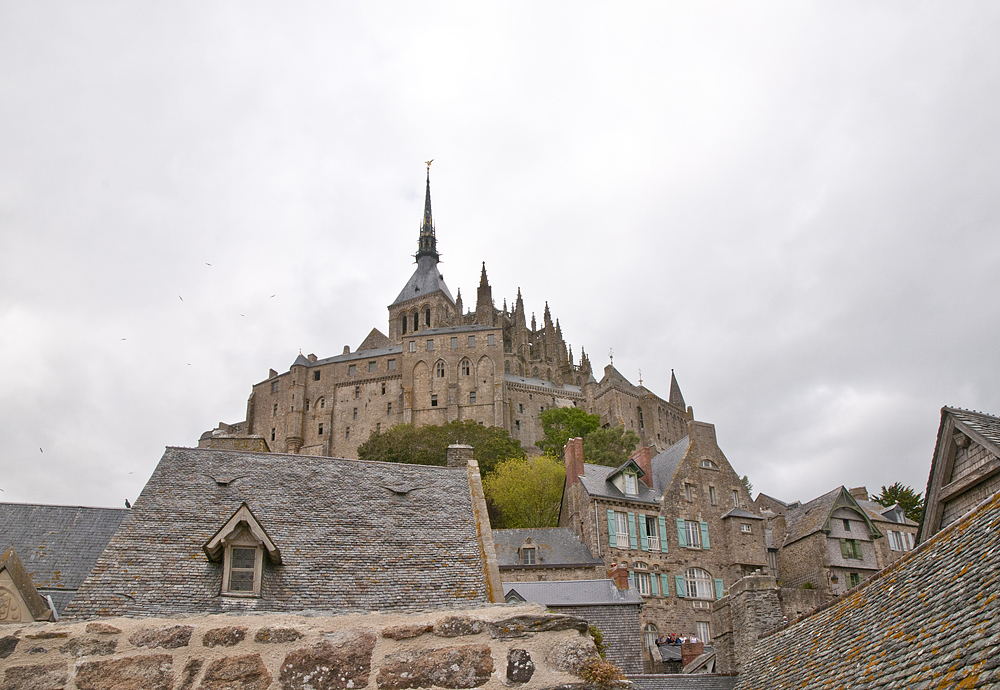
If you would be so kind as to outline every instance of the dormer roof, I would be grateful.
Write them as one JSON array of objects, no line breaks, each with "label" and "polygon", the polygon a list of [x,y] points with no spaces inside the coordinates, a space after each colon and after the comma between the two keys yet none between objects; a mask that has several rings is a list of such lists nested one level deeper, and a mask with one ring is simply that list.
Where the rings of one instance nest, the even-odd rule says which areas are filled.
[{"label": "dormer roof", "polygon": [[846,487],[841,486],[813,500],[794,508],[790,506],[786,517],[788,528],[788,533],[784,542],[785,546],[819,531],[829,534],[831,530],[831,523],[833,512],[841,508],[848,508],[857,514],[865,523],[872,537],[877,538],[883,536],[876,526],[867,512],[851,494]]},{"label": "dormer roof", "polygon": [[280,552],[253,513],[245,501],[202,548],[210,560],[217,561],[222,559],[224,551],[225,543],[240,531],[241,527],[245,528],[266,550],[272,562],[277,565],[281,563],[281,556]]}]

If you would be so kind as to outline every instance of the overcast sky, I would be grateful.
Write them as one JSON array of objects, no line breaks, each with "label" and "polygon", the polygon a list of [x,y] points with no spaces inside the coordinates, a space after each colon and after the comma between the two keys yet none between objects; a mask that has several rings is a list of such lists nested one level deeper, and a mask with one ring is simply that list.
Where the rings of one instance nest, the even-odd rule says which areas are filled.
[{"label": "overcast sky", "polygon": [[386,332],[387,307],[410,275],[422,211],[425,161],[431,158],[434,213],[445,281],[471,305],[484,260],[498,307],[521,287],[527,309],[541,315],[546,299],[576,355],[585,347],[600,378],[611,348],[620,372],[666,398],[672,367],[697,418],[716,424],[720,444],[736,471],[776,498],[808,500],[835,487],[905,483],[924,491],[942,404],[1000,413],[1000,4],[956,2],[500,3],[0,2],[0,501],[116,506],[136,497],[167,445],[195,445],[203,430],[243,419],[252,384],[289,367],[299,350],[325,357],[356,348],[373,326]]}]

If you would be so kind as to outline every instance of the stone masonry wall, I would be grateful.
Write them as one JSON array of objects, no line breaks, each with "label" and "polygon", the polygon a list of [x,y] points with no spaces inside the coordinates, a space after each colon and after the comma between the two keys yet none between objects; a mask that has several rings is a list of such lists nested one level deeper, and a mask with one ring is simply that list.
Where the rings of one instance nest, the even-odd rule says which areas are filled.
[{"label": "stone masonry wall", "polygon": [[779,601],[779,589],[774,578],[768,575],[755,575],[746,577],[731,585],[728,596],[714,603],[712,626],[715,631],[717,662],[716,670],[720,673],[740,673],[752,654],[758,639],[784,624],[784,619]]},{"label": "stone masonry wall", "polygon": [[590,606],[560,607],[551,609],[559,613],[583,619],[600,630],[608,647],[606,658],[627,673],[643,673],[642,657],[643,653],[639,609],[637,605],[621,606]]},{"label": "stone masonry wall", "polygon": [[310,617],[279,614],[243,617],[219,615],[160,619],[113,618],[69,624],[40,623],[0,627],[0,687],[9,690],[45,690],[63,688],[74,690],[192,690],[260,690],[271,687],[286,690],[354,689],[401,690],[409,688],[501,688],[515,685],[539,689],[580,682],[579,669],[596,652],[583,620],[549,613],[539,606],[501,606],[459,612],[400,615],[365,615],[334,617]]}]

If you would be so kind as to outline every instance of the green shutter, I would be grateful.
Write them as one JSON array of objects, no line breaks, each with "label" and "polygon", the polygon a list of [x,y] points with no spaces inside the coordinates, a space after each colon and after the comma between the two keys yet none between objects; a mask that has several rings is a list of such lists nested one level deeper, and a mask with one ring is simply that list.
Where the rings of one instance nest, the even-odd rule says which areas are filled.
[{"label": "green shutter", "polygon": [[852,551],[850,546],[848,542],[845,538],[841,538],[840,541],[842,556],[845,559],[850,559],[852,555]]},{"label": "green shutter", "polygon": [[635,587],[635,575],[633,571],[629,571],[628,574],[628,578],[630,585],[630,587]]},{"label": "green shutter", "polygon": [[664,553],[668,552],[667,536],[666,531],[666,521],[664,516],[659,516],[658,521],[660,541],[660,550]]},{"label": "green shutter", "polygon": [[860,540],[851,540],[853,545],[854,555],[855,559],[861,560],[863,557]]},{"label": "green shutter", "polygon": [[639,529],[639,541],[641,550],[647,551],[649,550],[646,517],[643,513],[638,513]]},{"label": "green shutter", "polygon": [[635,513],[627,513],[628,521],[628,525],[630,548],[634,550],[638,548],[637,538],[635,528]]},{"label": "green shutter", "polygon": [[616,547],[616,524],[614,511],[609,509],[607,512],[608,529],[609,539],[609,547]]},{"label": "green shutter", "polygon": [[679,576],[675,576],[675,582],[676,594],[678,597],[685,598],[686,596],[686,587],[685,582],[683,576],[677,575]]},{"label": "green shutter", "polygon": [[669,579],[668,575],[664,573],[659,576],[661,583],[661,589],[663,597],[668,597],[670,594],[669,583]]},{"label": "green shutter", "polygon": [[677,530],[679,545],[681,547],[688,547],[686,536],[685,524],[685,520],[678,518],[676,521],[677,526]]},{"label": "green shutter", "polygon": [[700,525],[702,544],[702,548],[706,550],[710,549],[708,526],[707,522],[701,521]]},{"label": "green shutter", "polygon": [[724,583],[722,579],[716,578],[714,581],[715,589],[715,593],[716,599],[721,599],[723,596],[724,587]]},{"label": "green shutter", "polygon": [[659,579],[655,573],[650,573],[651,596],[659,596]]}]

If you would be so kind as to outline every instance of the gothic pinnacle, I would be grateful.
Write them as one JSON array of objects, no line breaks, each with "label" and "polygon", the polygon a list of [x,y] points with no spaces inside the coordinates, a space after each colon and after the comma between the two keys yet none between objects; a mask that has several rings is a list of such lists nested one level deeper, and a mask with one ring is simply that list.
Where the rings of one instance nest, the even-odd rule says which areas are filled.
[{"label": "gothic pinnacle", "polygon": [[418,241],[418,251],[415,257],[419,260],[422,256],[430,256],[434,258],[436,264],[439,259],[439,255],[436,249],[436,241],[434,224],[432,218],[429,174],[430,164],[434,161],[432,159],[426,162],[427,168],[427,174],[424,213]]}]

